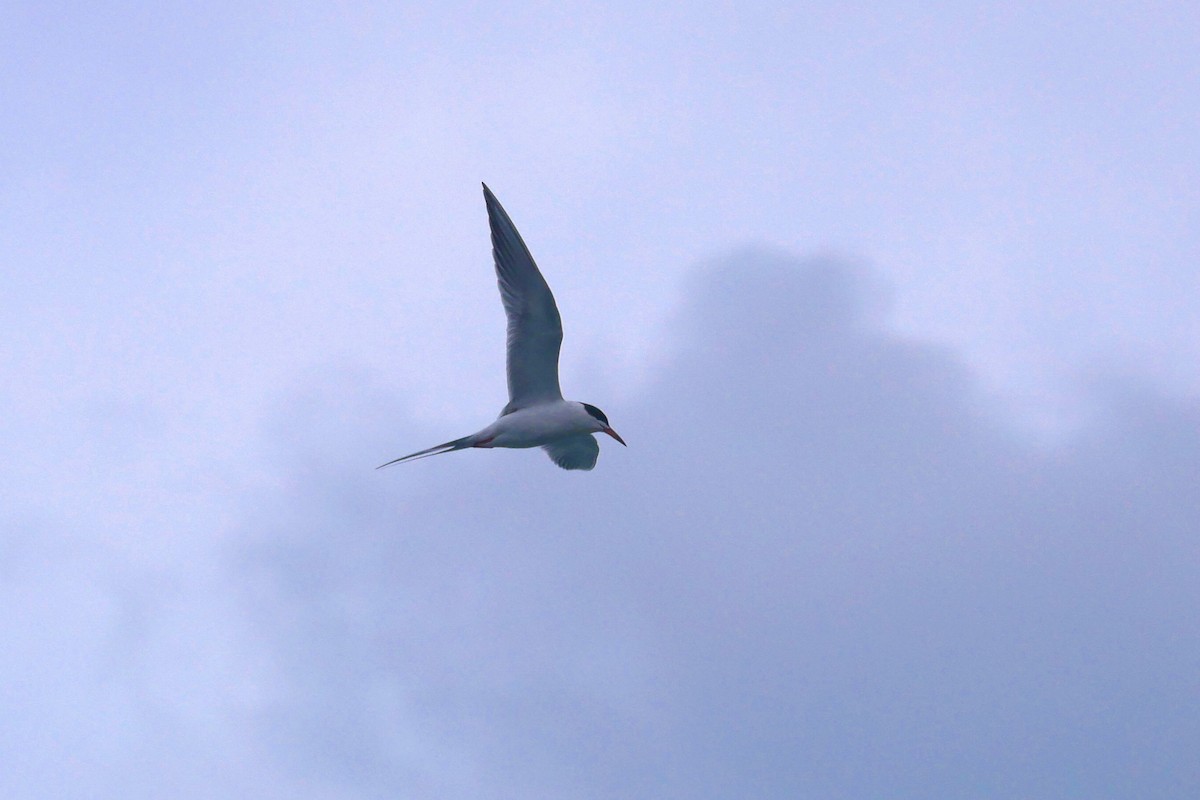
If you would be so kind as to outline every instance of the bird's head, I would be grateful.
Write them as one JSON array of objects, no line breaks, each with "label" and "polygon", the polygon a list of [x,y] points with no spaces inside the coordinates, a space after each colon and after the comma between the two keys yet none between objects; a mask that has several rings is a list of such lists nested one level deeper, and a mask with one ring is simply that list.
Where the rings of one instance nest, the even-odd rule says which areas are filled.
[{"label": "bird's head", "polygon": [[608,434],[623,445],[626,444],[620,436],[612,429],[604,412],[595,406],[581,402],[583,408],[592,420],[594,425],[593,431]]}]

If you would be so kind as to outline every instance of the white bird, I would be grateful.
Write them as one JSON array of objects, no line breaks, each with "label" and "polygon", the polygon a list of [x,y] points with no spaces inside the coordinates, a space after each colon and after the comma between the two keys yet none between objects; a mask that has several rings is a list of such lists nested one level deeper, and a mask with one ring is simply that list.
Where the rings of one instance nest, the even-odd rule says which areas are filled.
[{"label": "white bird", "polygon": [[476,433],[389,461],[378,469],[410,460],[471,448],[521,448],[542,447],[559,467],[570,470],[592,470],[600,448],[593,434],[606,433],[625,446],[623,439],[612,429],[605,414],[596,406],[563,399],[559,385],[558,362],[562,338],[561,320],[554,297],[512,221],[485,183],[483,189],[489,220],[496,273],[507,320],[507,377],[509,401],[495,422]]}]

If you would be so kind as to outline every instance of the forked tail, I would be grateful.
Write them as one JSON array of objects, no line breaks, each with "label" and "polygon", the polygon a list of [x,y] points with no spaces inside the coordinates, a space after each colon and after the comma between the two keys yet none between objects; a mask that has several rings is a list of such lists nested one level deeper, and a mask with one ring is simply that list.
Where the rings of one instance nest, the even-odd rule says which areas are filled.
[{"label": "forked tail", "polygon": [[467,436],[395,459],[379,466],[375,469],[380,469],[400,463],[468,448],[474,446],[475,440],[475,434]]}]

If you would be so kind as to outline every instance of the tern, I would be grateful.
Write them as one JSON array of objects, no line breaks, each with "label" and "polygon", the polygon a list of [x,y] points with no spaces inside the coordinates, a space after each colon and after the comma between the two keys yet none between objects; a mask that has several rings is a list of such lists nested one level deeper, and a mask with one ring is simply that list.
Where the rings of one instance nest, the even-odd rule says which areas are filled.
[{"label": "tern", "polygon": [[557,370],[562,338],[561,318],[551,291],[511,219],[485,183],[483,187],[498,285],[507,320],[507,347],[506,362],[509,399],[496,421],[479,432],[401,457],[380,465],[377,469],[412,460],[472,448],[543,448],[557,466],[569,470],[592,470],[600,452],[594,433],[605,433],[625,446],[625,442],[613,429],[603,411],[593,405],[563,399]]}]

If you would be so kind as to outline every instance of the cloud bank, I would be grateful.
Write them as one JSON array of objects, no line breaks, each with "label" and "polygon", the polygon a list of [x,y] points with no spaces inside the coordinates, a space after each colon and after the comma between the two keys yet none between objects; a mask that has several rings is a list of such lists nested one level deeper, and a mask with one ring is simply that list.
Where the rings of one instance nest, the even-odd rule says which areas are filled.
[{"label": "cloud bank", "polygon": [[[1200,794],[1199,500],[1200,408],[1127,383],[1096,389],[1100,415],[1071,441],[1050,451],[1026,445],[984,401],[953,352],[898,338],[879,325],[877,294],[847,265],[745,251],[696,276],[657,379],[623,407],[596,396],[631,447],[604,447],[595,473],[560,472],[539,452],[465,452],[376,473],[370,467],[403,450],[466,432],[419,430],[401,401],[354,372],[323,372],[281,406],[263,435],[266,480],[227,488],[228,514],[211,521],[211,548],[192,547],[177,566],[133,566],[116,551],[88,550],[31,511],[3,535],[6,644],[2,790],[13,797],[208,797],[248,796],[301,798],[1188,797]],[[185,527],[199,525],[182,498],[163,497]]]}]

